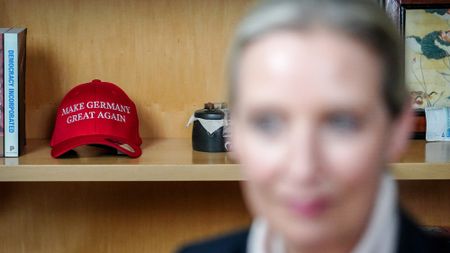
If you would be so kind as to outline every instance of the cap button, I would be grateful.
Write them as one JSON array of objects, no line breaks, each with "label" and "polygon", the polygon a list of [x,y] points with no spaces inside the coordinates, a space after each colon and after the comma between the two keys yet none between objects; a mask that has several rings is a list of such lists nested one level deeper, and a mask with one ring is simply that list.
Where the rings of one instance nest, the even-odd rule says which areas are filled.
[{"label": "cap button", "polygon": [[95,79],[91,81],[94,83],[99,83],[102,81],[98,79]]}]

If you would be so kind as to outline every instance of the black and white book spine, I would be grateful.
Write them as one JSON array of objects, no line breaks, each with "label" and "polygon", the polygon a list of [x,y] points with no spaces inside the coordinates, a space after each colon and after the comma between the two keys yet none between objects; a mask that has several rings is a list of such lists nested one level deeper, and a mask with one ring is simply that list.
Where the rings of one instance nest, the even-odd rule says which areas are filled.
[{"label": "black and white book spine", "polygon": [[18,157],[23,150],[25,139],[25,117],[24,113],[25,105],[24,95],[25,89],[25,81],[26,37],[26,28],[12,28],[4,34],[4,98],[4,153],[5,157]]}]

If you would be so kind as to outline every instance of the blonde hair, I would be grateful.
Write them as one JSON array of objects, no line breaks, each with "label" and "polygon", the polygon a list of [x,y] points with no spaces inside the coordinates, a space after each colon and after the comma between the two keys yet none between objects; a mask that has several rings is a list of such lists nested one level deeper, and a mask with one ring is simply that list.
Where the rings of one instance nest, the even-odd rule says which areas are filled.
[{"label": "blonde hair", "polygon": [[272,0],[262,2],[252,10],[248,14],[241,22],[236,31],[229,55],[228,75],[230,99],[231,106],[237,98],[236,89],[237,79],[241,55],[248,45],[264,35],[275,31],[284,30],[304,31],[318,26],[338,31],[355,39],[374,51],[380,58],[384,67],[383,97],[391,115],[395,117],[402,111],[408,97],[407,89],[404,83],[403,59],[403,48],[399,34],[384,11],[374,1],[362,0]]}]

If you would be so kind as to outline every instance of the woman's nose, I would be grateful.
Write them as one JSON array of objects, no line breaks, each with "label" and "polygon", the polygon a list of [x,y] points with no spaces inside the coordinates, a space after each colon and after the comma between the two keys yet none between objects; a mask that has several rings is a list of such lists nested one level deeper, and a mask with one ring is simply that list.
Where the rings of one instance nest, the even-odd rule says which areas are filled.
[{"label": "woman's nose", "polygon": [[304,124],[307,126],[300,127],[292,133],[289,140],[288,153],[286,158],[287,168],[287,175],[289,178],[303,184],[310,184],[316,182],[318,176],[320,172],[320,154],[319,150],[320,146],[316,134],[315,128],[308,124]]}]

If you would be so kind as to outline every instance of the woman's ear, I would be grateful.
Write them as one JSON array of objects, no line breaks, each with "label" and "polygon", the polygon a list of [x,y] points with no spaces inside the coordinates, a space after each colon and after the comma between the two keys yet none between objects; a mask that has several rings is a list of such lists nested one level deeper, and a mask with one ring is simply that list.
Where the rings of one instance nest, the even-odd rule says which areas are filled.
[{"label": "woman's ear", "polygon": [[389,163],[398,161],[406,150],[408,146],[409,140],[412,134],[413,125],[414,119],[414,113],[409,100],[405,104],[403,109],[400,115],[393,119],[389,138],[388,143],[387,162]]}]

